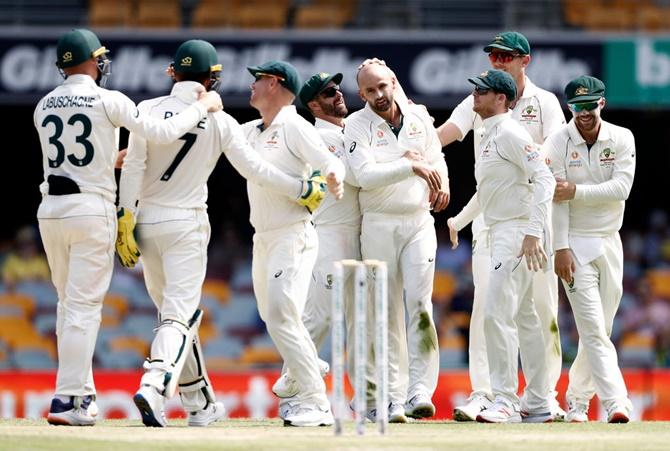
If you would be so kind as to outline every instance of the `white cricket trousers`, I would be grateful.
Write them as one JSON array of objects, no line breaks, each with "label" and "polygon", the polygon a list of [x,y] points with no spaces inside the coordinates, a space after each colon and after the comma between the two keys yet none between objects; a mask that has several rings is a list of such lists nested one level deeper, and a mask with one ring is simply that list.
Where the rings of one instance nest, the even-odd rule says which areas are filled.
[{"label": "white cricket trousers", "polygon": [[67,396],[82,396],[96,394],[92,370],[92,360],[99,328],[104,297],[109,287],[113,269],[114,247],[116,236],[116,210],[114,204],[99,194],[80,193],[60,196],[44,195],[38,211],[39,228],[50,268],[52,279],[58,294],[56,335],[57,334],[58,365],[55,394]]},{"label": "white cricket trousers", "polygon": [[[159,321],[174,320],[186,325],[200,305],[202,288],[207,268],[207,249],[211,232],[207,211],[203,209],[192,209],[170,208],[146,205],[140,209],[137,222],[138,242],[142,256],[144,279],[149,294],[157,309]],[[165,362],[175,362],[183,345],[183,335],[178,329],[170,327],[160,327],[157,331],[151,346],[151,360],[161,360]],[[205,373],[203,356],[195,356],[193,352],[189,352],[180,375],[176,375],[180,384],[192,383],[198,379],[200,373]],[[191,412],[202,409],[206,403],[199,391],[189,392],[181,391],[181,397],[185,410]],[[154,377],[148,372],[145,380],[150,380]]]},{"label": "white cricket trousers", "polygon": [[[331,326],[332,308],[332,286],[333,262],[347,259],[360,260],[360,227],[341,224],[335,225],[315,225],[318,241],[318,256],[313,270],[306,303],[302,318],[304,323],[318,351],[326,339]],[[350,376],[353,376],[353,329],[354,312],[353,303],[353,285],[354,271],[346,270],[343,283],[344,309],[347,332],[348,353],[348,361]]]},{"label": "white cricket trousers", "polygon": [[518,256],[520,252],[528,221],[509,221],[497,224],[490,229],[491,263],[488,292],[484,313],[484,329],[492,393],[495,398],[501,397],[515,405],[519,405],[518,390],[518,368],[519,342],[523,343],[524,351],[521,356],[526,384],[523,409],[532,412],[549,412],[548,400],[549,386],[547,370],[544,364],[544,345],[539,319],[536,312],[532,292],[533,271],[527,268],[525,260]]},{"label": "white cricket trousers", "polygon": [[[473,275],[474,293],[473,304],[470,323],[469,350],[469,374],[473,393],[491,395],[485,335],[480,332],[484,330],[484,309],[489,282],[491,263],[489,240],[489,230],[486,228],[476,233],[473,240],[472,271]],[[533,274],[532,293],[537,313],[540,320],[545,348],[544,355],[549,378],[550,396],[554,396],[553,392],[560,377],[562,368],[562,357],[557,317],[558,313],[558,288],[556,275],[550,271],[539,271]],[[520,345],[523,353],[524,344],[522,341]]]},{"label": "white cricket trousers", "polygon": [[[431,397],[436,389],[439,372],[439,351],[437,334],[433,319],[432,296],[437,242],[433,218],[427,210],[413,214],[399,215],[366,212],[363,216],[361,235],[361,252],[363,259],[374,259],[388,262],[388,301],[389,317],[388,322],[389,400],[394,403],[402,403],[420,393]],[[401,372],[404,367],[403,357],[408,355],[408,386],[406,387]],[[405,302],[409,321],[405,329]],[[374,328],[374,322],[369,321],[370,328]],[[406,296],[403,304],[403,290]]]},{"label": "white cricket trousers", "polygon": [[618,308],[622,294],[623,264],[623,252],[619,233],[603,238],[603,253],[596,259],[584,265],[580,265],[575,258],[576,268],[573,287],[563,281],[564,287],[572,308],[579,336],[578,352],[569,372],[569,384],[566,396],[569,402],[587,404],[596,393],[607,410],[614,404],[625,404],[630,403],[624,380],[618,364],[616,349],[610,339],[614,317]]},{"label": "white cricket trousers", "polygon": [[252,271],[253,283],[260,316],[266,324],[267,330],[290,372],[298,383],[300,391],[296,398],[301,402],[312,403],[323,409],[330,409],[325,390],[325,384],[319,372],[317,351],[301,318],[304,308],[312,272],[318,254],[318,240],[314,229],[310,222],[301,222],[280,229],[254,234]]}]

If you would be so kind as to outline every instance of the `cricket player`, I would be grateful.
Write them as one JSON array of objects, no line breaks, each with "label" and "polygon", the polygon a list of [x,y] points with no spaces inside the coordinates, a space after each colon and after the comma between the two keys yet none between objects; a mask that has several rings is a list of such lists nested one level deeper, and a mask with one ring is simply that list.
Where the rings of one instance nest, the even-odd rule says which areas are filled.
[{"label": "cricket player", "polygon": [[547,140],[542,148],[557,181],[553,217],[554,229],[555,271],[562,281],[573,312],[580,339],[577,356],[570,369],[567,396],[569,407],[566,422],[586,422],[590,398],[596,393],[607,411],[607,421],[611,423],[625,423],[629,421],[632,408],[622,374],[618,366],[616,350],[610,339],[613,321],[622,296],[623,252],[619,233],[623,220],[625,201],[629,196],[633,181],[636,163],[634,138],[630,130],[609,123],[601,119],[601,113],[605,105],[605,84],[595,77],[582,76],[570,81],[564,90],[573,119]]},{"label": "cricket player", "polygon": [[[530,46],[525,36],[517,32],[502,32],[483,50],[488,53],[492,68],[509,73],[516,82],[517,96],[512,103],[512,118],[518,121],[529,133],[535,143],[542,144],[549,135],[566,123],[558,100],[555,95],[536,86],[524,73],[531,60]],[[467,402],[454,408],[454,419],[458,421],[474,421],[478,413],[491,405],[492,396],[489,378],[485,338],[479,331],[483,330],[484,306],[488,284],[490,260],[489,232],[481,215],[475,218],[472,224],[473,248],[472,264],[474,295],[470,326],[469,355],[469,370],[472,392]],[[565,414],[557,402],[555,388],[561,373],[562,360],[557,321],[558,303],[557,279],[553,273],[541,271],[534,273],[533,290],[537,311],[540,317],[545,345],[545,358],[544,363],[549,369],[551,391],[549,396],[555,421],[561,421]],[[474,98],[471,94],[457,106],[448,120],[437,129],[443,147],[456,140],[461,141],[471,129],[474,134],[475,161],[479,155],[483,130],[482,119],[473,109]],[[471,221],[470,215],[466,210],[447,222],[453,232],[459,231]]]},{"label": "cricket player", "polygon": [[[222,403],[217,402],[207,374],[197,332],[201,314],[198,310],[202,284],[205,278],[210,227],[207,212],[207,181],[221,154],[225,153],[235,168],[244,176],[261,184],[267,185],[293,199],[302,194],[303,182],[287,175],[262,159],[247,143],[240,125],[225,112],[217,112],[204,119],[176,142],[168,144],[155,144],[134,134],[130,134],[128,155],[125,159],[121,176],[119,212],[122,218],[130,217],[129,231],[133,228],[132,218],[137,216],[137,232],[143,257],[144,275],[148,291],[158,309],[160,324],[157,329],[140,387],[134,398],[146,426],[166,426],[163,410],[164,403],[170,395],[169,382],[178,382],[181,399],[191,426],[206,426],[221,418],[225,411]],[[178,115],[191,102],[197,87],[215,91],[220,83],[221,66],[218,62],[215,48],[208,42],[200,40],[188,40],[179,47],[169,71],[175,82],[171,94],[140,103],[139,109],[147,114],[160,119]],[[119,254],[125,266],[134,266],[124,258],[125,238],[134,236],[129,233],[119,236]],[[184,342],[189,348],[181,351]]]},{"label": "cricket player", "polygon": [[[341,73],[331,74],[322,72],[314,75],[303,84],[298,96],[303,106],[309,110],[315,118],[315,127],[329,150],[341,160],[346,170],[343,198],[338,201],[332,196],[327,196],[313,215],[312,222],[316,230],[319,245],[317,258],[313,271],[302,319],[318,351],[323,344],[330,329],[332,304],[332,262],[347,259],[360,260],[360,226],[361,218],[358,200],[358,189],[352,181],[352,177],[344,153],[343,129],[348,111],[339,85],[343,77]],[[285,419],[287,409],[297,404],[295,397],[299,390],[297,382],[289,371],[285,371],[273,386],[273,391],[280,399],[280,417]],[[328,363],[319,359],[320,374],[325,375],[329,369]],[[351,292],[352,277],[349,277],[346,283]],[[352,313],[348,304],[347,314]]]},{"label": "cricket player", "polygon": [[[447,206],[449,198],[448,173],[437,134],[424,107],[394,101],[395,80],[388,67],[378,64],[370,64],[362,67],[358,74],[359,96],[367,102],[364,108],[349,117],[344,134],[346,154],[354,176],[361,188],[359,195],[360,207],[363,215],[361,229],[361,254],[363,259],[375,259],[387,262],[389,295],[389,422],[407,422],[407,416],[418,418],[432,417],[436,411],[431,399],[437,384],[439,368],[439,355],[437,335],[432,316],[432,293],[436,246],[436,235],[430,209],[440,211]],[[406,345],[409,353],[409,387],[402,386],[400,370],[401,353]],[[406,295],[409,321],[406,339],[403,291]],[[368,393],[368,406],[375,405]],[[419,156],[415,160],[408,150]]]},{"label": "cricket player", "polygon": [[[535,309],[532,288],[533,271],[549,269],[547,254],[550,246],[547,218],[555,182],[530,134],[514,119],[508,109],[516,97],[516,83],[506,71],[490,70],[468,80],[474,85],[474,109],[483,120],[483,133],[475,169],[478,190],[467,207],[474,206],[475,213],[482,213],[490,234],[491,262],[487,295],[484,311],[484,330],[491,387],[494,398],[492,404],[477,415],[476,421],[491,423],[512,423],[525,422],[548,422],[553,420],[547,395],[549,388],[547,368],[532,362],[544,362],[544,348],[539,319]],[[517,395],[519,342],[525,343],[521,356],[526,384],[524,399],[520,402]]]},{"label": "cricket player", "polygon": [[108,52],[94,33],[85,29],[74,29],[62,35],[57,44],[57,65],[66,81],[40,100],[34,112],[34,123],[38,133],[43,154],[44,181],[40,186],[42,198],[37,214],[41,234],[55,287],[58,294],[57,317],[57,343],[59,364],[55,392],[47,419],[52,424],[79,426],[93,425],[96,421],[95,388],[92,373],[92,358],[101,317],[102,302],[111,280],[117,224],[115,209],[116,188],[114,166],[118,152],[118,127],[123,127],[157,142],[167,143],[177,139],[206,116],[208,110],[215,111],[223,108],[218,93],[206,93],[199,99],[201,89],[193,94],[190,104],[180,115],[165,121],[153,120],[138,110],[130,99],[118,91],[103,89],[111,70],[111,62],[107,56]]},{"label": "cricket player", "polygon": [[[317,236],[311,221],[311,210],[300,206],[265,186],[249,181],[247,185],[250,205],[250,220],[255,230],[252,269],[253,283],[260,316],[265,322],[269,333],[284,361],[288,372],[297,380],[299,405],[285,416],[284,421],[286,426],[321,426],[333,424],[333,417],[325,390],[325,384],[319,370],[317,351],[301,317],[304,309],[312,271],[318,252]],[[341,161],[328,150],[316,129],[299,115],[292,104],[301,87],[297,70],[285,61],[269,61],[248,69],[255,79],[251,86],[250,105],[259,111],[261,118],[244,124],[245,135],[252,147],[265,159],[287,174],[300,178],[307,177],[319,170],[335,200],[342,198],[345,169]]]}]

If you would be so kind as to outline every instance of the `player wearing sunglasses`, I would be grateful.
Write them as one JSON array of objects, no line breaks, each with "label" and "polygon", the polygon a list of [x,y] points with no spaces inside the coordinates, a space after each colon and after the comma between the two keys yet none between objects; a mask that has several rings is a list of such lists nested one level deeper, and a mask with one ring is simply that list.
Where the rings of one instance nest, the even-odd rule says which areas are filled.
[{"label": "player wearing sunglasses", "polygon": [[625,423],[629,421],[632,407],[622,375],[617,363],[616,350],[610,339],[613,321],[622,295],[623,263],[623,251],[618,231],[622,225],[625,202],[631,190],[636,165],[634,137],[629,130],[601,120],[601,112],[605,105],[605,86],[603,82],[591,76],[581,76],[571,81],[564,90],[573,118],[569,123],[547,139],[543,147],[549,165],[557,180],[553,206],[555,271],[561,279],[572,308],[580,339],[578,352],[569,373],[569,383],[566,395],[569,406],[566,422],[587,422],[589,401],[596,393],[607,411],[607,420],[611,423]]},{"label": "player wearing sunglasses", "polygon": [[[530,43],[521,33],[509,31],[498,34],[483,50],[488,53],[491,67],[509,73],[515,81],[517,94],[511,105],[512,118],[519,122],[529,133],[536,144],[542,144],[547,137],[566,122],[558,100],[554,94],[534,85],[525,73],[531,59]],[[490,262],[489,236],[481,215],[474,218],[472,226],[473,246],[472,269],[475,288],[470,327],[469,354],[469,370],[472,392],[468,402],[455,408],[453,417],[458,421],[473,421],[480,411],[490,406],[491,396],[485,338],[479,331],[483,330],[484,325],[483,311],[486,295]],[[546,362],[537,362],[548,366],[551,390],[550,398],[554,420],[561,421],[565,414],[556,401],[554,388],[560,376],[562,362],[557,320],[558,298],[557,278],[552,273],[540,271],[534,275],[533,294],[542,325]],[[473,111],[474,98],[471,94],[456,107],[447,121],[437,129],[443,146],[464,138],[471,129],[474,133],[475,160],[478,158],[483,129],[481,116]],[[465,210],[447,221],[451,234],[457,242],[456,233],[473,220],[472,212]],[[520,346],[522,354],[527,346],[523,341]]]}]

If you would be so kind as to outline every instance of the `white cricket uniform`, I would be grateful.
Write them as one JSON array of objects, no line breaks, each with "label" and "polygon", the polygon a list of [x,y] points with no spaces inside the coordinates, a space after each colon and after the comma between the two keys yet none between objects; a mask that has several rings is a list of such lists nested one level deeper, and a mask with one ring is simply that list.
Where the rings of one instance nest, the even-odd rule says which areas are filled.
[{"label": "white cricket uniform", "polygon": [[[158,310],[160,321],[173,320],[186,325],[200,304],[202,283],[205,279],[210,228],[207,212],[207,181],[221,154],[225,154],[236,169],[245,177],[265,186],[270,186],[291,199],[296,199],[301,192],[302,182],[283,173],[263,160],[248,144],[238,123],[225,112],[211,113],[179,139],[169,144],[155,144],[135,134],[130,135],[128,153],[125,159],[120,184],[120,206],[134,210],[137,200],[137,232],[147,289]],[[191,81],[175,82],[171,94],[139,103],[138,109],[143,113],[161,120],[179,114],[197,99],[197,90],[202,84]],[[152,344],[151,361],[175,362],[184,338],[178,330],[159,329]],[[185,410],[191,412],[205,408],[206,399],[199,399],[200,391],[187,392],[181,391]],[[179,379],[180,384],[191,386],[200,379],[197,369],[204,361],[186,365]],[[187,360],[195,361],[197,357],[190,353]]]},{"label": "white cricket uniform", "polygon": [[543,337],[532,294],[532,273],[519,256],[524,236],[529,235],[540,238],[548,252],[550,247],[547,218],[555,185],[555,181],[528,132],[506,112],[489,118],[483,121],[484,133],[481,142],[481,150],[475,166],[477,185],[476,199],[490,233],[491,261],[489,283],[484,311],[484,328],[492,394],[497,398],[503,398],[509,403],[518,405],[518,351],[520,342],[524,351],[521,355],[526,385],[523,410],[533,413],[548,412],[549,379],[546,366],[531,363],[544,361]]},{"label": "white cricket uniform", "polygon": [[[512,111],[512,118],[516,119],[529,133],[535,143],[540,144],[551,134],[566,122],[558,100],[554,94],[536,86],[526,76],[524,91]],[[562,360],[557,322],[558,300],[557,277],[551,272],[538,272],[533,275],[533,295],[536,300],[536,308],[540,317],[546,347],[545,352],[545,363],[549,369],[550,386],[553,391],[561,373]],[[480,215],[472,221],[473,248],[472,265],[474,289],[473,307],[471,316],[470,331],[483,331],[483,308],[487,293],[490,259],[490,250],[488,229]],[[469,343],[469,373],[473,392],[491,394],[484,336],[478,333],[471,333]],[[481,117],[473,111],[473,96],[469,95],[455,108],[447,122],[451,122],[459,128],[463,139],[471,129],[474,134],[474,144],[475,160],[478,159],[483,130]],[[454,217],[456,228],[460,230],[471,220],[467,211]]]},{"label": "white cricket uniform", "polygon": [[[82,396],[95,394],[92,372],[92,358],[101,316],[102,302],[111,280],[116,232],[115,184],[114,166],[118,151],[118,127],[123,127],[157,141],[168,142],[176,139],[193,126],[208,113],[200,103],[189,108],[176,118],[169,121],[155,121],[140,113],[133,102],[122,93],[99,88],[89,75],[71,75],[63,83],[40,100],[34,112],[34,123],[38,133],[43,154],[44,182],[39,186],[43,197],[37,213],[40,229],[54,284],[58,293],[57,320],[58,354],[59,364],[55,393],[59,395]],[[69,185],[65,191],[59,190],[52,176],[62,177]]]},{"label": "white cricket uniform", "polygon": [[[419,106],[398,104],[403,115],[402,127],[396,136],[388,123],[367,105],[363,109],[349,116],[344,134],[346,154],[355,177],[360,186],[359,200],[363,216],[361,230],[361,253],[363,259],[375,259],[387,262],[388,267],[389,319],[389,401],[402,404],[421,392],[431,398],[437,385],[439,369],[438,339],[432,315],[432,294],[437,244],[433,218],[430,213],[429,190],[424,180],[414,176],[411,163],[402,156],[409,150],[418,152],[441,173],[444,185],[448,186],[448,173],[437,134],[425,109]],[[409,363],[409,386],[405,388],[401,372],[404,350],[407,346]],[[405,331],[405,311],[403,301],[403,289],[405,293],[409,322]]]},{"label": "white cricket uniform", "polygon": [[[250,204],[250,220],[255,230],[252,269],[254,289],[261,318],[265,321],[267,329],[291,374],[295,377],[301,390],[297,400],[315,404],[322,409],[329,409],[324,382],[319,372],[316,349],[301,318],[305,304],[312,271],[317,257],[318,242],[309,211],[290,199],[249,180],[247,186]],[[339,159],[329,152],[316,129],[299,115],[294,106],[290,105],[282,108],[268,127],[263,129],[261,118],[244,124],[244,133],[251,146],[265,159],[287,174],[300,178],[308,178],[313,170],[320,170],[323,175],[333,172],[342,180],[345,173],[344,165]]]},{"label": "white cricket uniform", "polygon": [[554,250],[571,249],[576,267],[573,284],[562,281],[572,308],[580,338],[577,356],[570,369],[567,396],[568,402],[588,405],[595,392],[608,410],[614,404],[630,403],[623,377],[617,363],[616,350],[610,339],[613,321],[622,296],[623,252],[619,233],[623,220],[625,201],[628,197],[632,186],[636,164],[634,138],[630,130],[602,121],[597,140],[589,149],[573,120],[545,142],[543,149],[554,175],[576,184],[575,198],[566,202],[554,203]]},{"label": "white cricket uniform", "polygon": [[[315,126],[328,149],[342,161],[346,170],[343,199],[337,201],[329,193],[314,213],[312,221],[315,227],[319,244],[318,255],[314,268],[303,317],[303,321],[317,349],[323,345],[331,325],[332,303],[332,280],[333,262],[348,259],[360,260],[360,238],[361,216],[358,197],[359,189],[348,166],[345,152],[342,127],[316,117]],[[345,310],[347,331],[353,333],[352,274],[348,273],[345,282],[344,291],[346,298]],[[349,353],[350,364],[354,353]],[[349,338],[354,337],[348,333]]]}]

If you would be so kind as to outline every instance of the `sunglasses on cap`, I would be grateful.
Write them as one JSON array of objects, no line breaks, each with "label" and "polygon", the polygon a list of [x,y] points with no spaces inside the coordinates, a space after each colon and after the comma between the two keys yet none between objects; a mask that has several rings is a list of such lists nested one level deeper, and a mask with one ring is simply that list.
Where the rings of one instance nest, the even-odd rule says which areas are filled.
[{"label": "sunglasses on cap", "polygon": [[597,101],[580,103],[568,104],[569,109],[577,113],[584,111],[592,111],[596,109],[599,105],[599,100]]},{"label": "sunglasses on cap", "polygon": [[475,86],[474,91],[476,93],[479,95],[485,95],[489,93],[489,92],[493,90],[489,88],[484,88],[479,86]]},{"label": "sunglasses on cap", "polygon": [[489,60],[493,63],[498,62],[505,64],[511,62],[515,58],[521,56],[521,55],[517,53],[502,52],[488,53]]},{"label": "sunglasses on cap", "polygon": [[283,81],[287,80],[285,78],[278,75],[260,72],[256,72],[254,75],[256,81],[260,80],[262,78],[275,78],[279,80],[279,81]]},{"label": "sunglasses on cap", "polygon": [[331,98],[335,96],[338,92],[342,92],[340,90],[340,86],[338,85],[334,85],[336,86],[331,86],[325,89],[319,93],[319,95],[325,98]]}]

